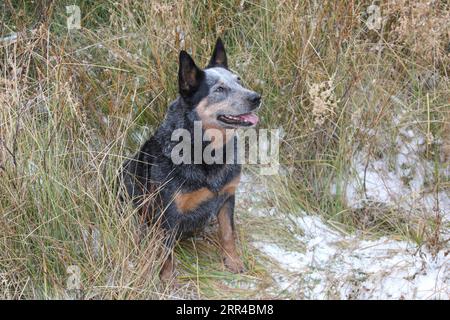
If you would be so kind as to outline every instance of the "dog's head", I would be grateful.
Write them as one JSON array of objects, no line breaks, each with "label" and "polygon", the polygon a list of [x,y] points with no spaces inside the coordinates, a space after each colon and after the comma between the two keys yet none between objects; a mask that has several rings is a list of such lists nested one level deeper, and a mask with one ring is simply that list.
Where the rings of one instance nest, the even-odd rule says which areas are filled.
[{"label": "dog's head", "polygon": [[203,128],[209,128],[224,129],[228,128],[235,129],[241,127],[250,127],[256,125],[259,119],[254,112],[259,108],[261,101],[261,96],[257,93],[243,86],[240,77],[228,69],[227,58],[224,46],[220,38],[219,38],[216,43],[211,59],[207,67],[203,70],[197,67],[190,55],[184,51],[180,51],[179,62],[179,72],[178,76],[179,84],[179,92],[181,97],[195,115],[197,119],[202,121]]}]

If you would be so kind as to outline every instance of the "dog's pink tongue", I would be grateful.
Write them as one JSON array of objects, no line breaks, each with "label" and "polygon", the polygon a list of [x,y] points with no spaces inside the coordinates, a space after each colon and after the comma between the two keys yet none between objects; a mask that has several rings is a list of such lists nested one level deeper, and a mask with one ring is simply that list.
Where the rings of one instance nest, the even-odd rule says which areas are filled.
[{"label": "dog's pink tongue", "polygon": [[248,122],[252,123],[252,125],[258,124],[259,118],[256,114],[253,113],[249,113],[247,114],[240,115],[240,118]]}]

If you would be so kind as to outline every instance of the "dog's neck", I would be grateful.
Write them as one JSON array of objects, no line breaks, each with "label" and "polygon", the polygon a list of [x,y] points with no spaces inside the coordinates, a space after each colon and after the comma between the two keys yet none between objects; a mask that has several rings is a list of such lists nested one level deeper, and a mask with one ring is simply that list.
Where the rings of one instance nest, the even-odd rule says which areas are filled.
[{"label": "dog's neck", "polygon": [[[203,126],[201,127],[200,137],[194,137],[200,133],[195,130],[194,121],[201,121],[198,117],[181,98],[178,98],[169,105],[169,109],[166,116],[171,118],[163,122],[172,124],[166,127],[160,127],[156,135],[157,139],[163,148],[163,152],[167,157],[171,157],[171,150],[181,141],[172,141],[172,134],[175,129],[184,129],[188,131],[190,136],[191,142],[193,145],[195,138],[200,139],[202,146],[202,155],[206,148],[214,155],[217,150],[221,150],[225,160],[228,149],[228,152],[234,151],[233,159],[237,159],[236,155],[235,155],[237,147],[236,136],[236,130]],[[194,155],[194,146],[192,145],[191,155]],[[234,145],[230,145],[230,149],[227,145],[233,141]]]}]

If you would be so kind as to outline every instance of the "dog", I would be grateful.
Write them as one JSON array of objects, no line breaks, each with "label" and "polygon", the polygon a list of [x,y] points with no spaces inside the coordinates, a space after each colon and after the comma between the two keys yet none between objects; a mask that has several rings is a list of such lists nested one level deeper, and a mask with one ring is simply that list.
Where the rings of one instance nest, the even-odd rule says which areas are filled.
[{"label": "dog", "polygon": [[[170,235],[165,242],[167,257],[160,270],[160,278],[164,280],[172,279],[174,272],[173,248],[177,240],[202,229],[216,216],[219,227],[219,238],[225,266],[234,273],[244,272],[244,265],[237,252],[235,241],[235,226],[234,222],[235,192],[240,180],[242,166],[236,161],[237,129],[244,127],[254,127],[258,122],[258,117],[255,113],[261,105],[261,95],[243,86],[239,76],[228,68],[227,57],[222,39],[218,38],[208,65],[203,69],[199,68],[187,51],[181,51],[179,55],[178,83],[179,95],[169,106],[164,120],[151,138],[145,142],[137,153],[123,164],[121,172],[122,185],[148,225],[157,223]],[[177,143],[170,138],[175,129],[182,129],[194,136],[195,123],[200,123],[202,134],[208,137],[208,131],[218,132],[222,137],[212,136],[201,144],[201,151],[209,146],[213,154],[219,151],[230,154],[230,149],[233,155],[227,163],[207,163],[203,160],[198,163],[187,162],[176,164],[172,159],[174,149]],[[189,145],[193,151],[195,145]],[[228,149],[231,142],[233,147]]]}]

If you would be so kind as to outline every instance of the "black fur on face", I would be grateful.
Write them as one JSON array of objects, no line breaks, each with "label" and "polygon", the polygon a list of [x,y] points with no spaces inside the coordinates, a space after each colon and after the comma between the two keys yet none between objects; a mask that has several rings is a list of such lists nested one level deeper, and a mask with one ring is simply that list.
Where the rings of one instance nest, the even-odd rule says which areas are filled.
[{"label": "black fur on face", "polygon": [[184,99],[189,103],[195,93],[199,90],[202,83],[205,77],[204,71],[197,67],[194,61],[191,57],[186,51],[182,50],[179,56],[179,69],[178,74],[179,90],[180,96]]}]

